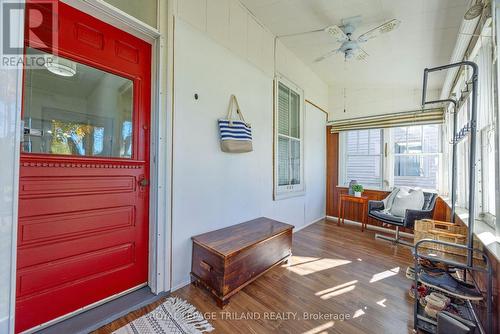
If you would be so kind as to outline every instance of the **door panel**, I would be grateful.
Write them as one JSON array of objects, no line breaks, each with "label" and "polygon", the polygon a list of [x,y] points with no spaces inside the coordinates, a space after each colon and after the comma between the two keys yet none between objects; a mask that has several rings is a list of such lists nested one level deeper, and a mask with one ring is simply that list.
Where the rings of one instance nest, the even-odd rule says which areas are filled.
[{"label": "door panel", "polygon": [[150,67],[151,63],[151,46],[143,41],[78,11],[62,3],[58,3],[58,31],[57,56],[45,49],[40,51],[30,39],[25,40],[26,53],[43,55],[58,64],[55,68],[25,69],[23,117],[26,129],[21,152],[16,309],[16,333],[72,312],[148,281],[148,225],[149,187],[140,181],[149,178]]}]

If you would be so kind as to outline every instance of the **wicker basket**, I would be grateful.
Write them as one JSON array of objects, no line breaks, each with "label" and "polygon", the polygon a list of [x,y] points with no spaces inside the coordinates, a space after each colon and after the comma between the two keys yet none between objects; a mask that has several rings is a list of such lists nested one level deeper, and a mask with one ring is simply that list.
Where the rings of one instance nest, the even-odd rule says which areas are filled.
[{"label": "wicker basket", "polygon": [[439,231],[456,234],[467,235],[467,227],[456,224],[449,222],[440,221],[431,219],[424,219],[420,220],[416,220],[414,230],[420,232],[427,232],[431,230]]},{"label": "wicker basket", "polygon": [[[429,219],[425,219],[421,220],[416,220],[414,230],[414,244],[423,239],[429,239],[464,245],[466,245],[467,237],[467,227],[451,223]],[[467,250],[440,244],[424,243],[419,247],[462,256],[467,256]],[[474,236],[474,248],[482,250],[482,244]],[[474,258],[482,259],[481,254],[474,252]]]}]

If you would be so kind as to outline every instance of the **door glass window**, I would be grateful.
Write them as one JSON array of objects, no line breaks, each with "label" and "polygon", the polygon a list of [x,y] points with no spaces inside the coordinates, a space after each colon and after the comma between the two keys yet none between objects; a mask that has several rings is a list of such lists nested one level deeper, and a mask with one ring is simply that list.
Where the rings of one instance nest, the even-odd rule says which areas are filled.
[{"label": "door glass window", "polygon": [[60,57],[53,56],[28,47],[26,53],[43,55],[47,60],[43,68],[27,69],[25,74],[24,91],[24,131],[23,152],[79,156],[132,158],[132,119],[133,101],[133,82],[129,79]]}]

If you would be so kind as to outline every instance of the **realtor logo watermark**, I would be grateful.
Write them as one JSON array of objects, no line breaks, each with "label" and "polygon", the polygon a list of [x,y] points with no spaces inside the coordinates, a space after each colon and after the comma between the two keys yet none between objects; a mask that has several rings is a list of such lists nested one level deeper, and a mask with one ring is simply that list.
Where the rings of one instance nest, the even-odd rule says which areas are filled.
[{"label": "realtor logo watermark", "polygon": [[[58,36],[58,25],[57,12],[58,2],[51,0],[38,0],[27,3],[23,1],[9,0],[0,0],[0,50],[1,54],[0,65],[0,69],[16,69],[20,67],[35,69],[40,68],[44,68],[50,63],[54,61],[54,57],[47,54],[55,55],[57,50]],[[26,52],[25,46],[38,50],[37,52]],[[21,34],[24,29],[24,39],[20,38]],[[26,46],[24,40],[28,41]]]}]

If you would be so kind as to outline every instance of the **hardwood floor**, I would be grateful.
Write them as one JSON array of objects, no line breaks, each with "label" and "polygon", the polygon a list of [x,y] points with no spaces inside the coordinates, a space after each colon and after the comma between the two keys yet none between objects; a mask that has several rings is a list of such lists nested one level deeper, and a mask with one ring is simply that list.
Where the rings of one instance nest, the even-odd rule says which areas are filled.
[{"label": "hardwood floor", "polygon": [[[192,285],[187,286],[174,292],[174,296],[181,297],[197,307],[199,311],[211,317],[210,321],[215,328],[214,333],[287,333],[318,334],[323,333],[406,333],[412,331],[412,304],[407,294],[411,282],[405,278],[406,267],[411,261],[410,249],[403,246],[394,246],[387,242],[375,240],[373,231],[361,232],[358,226],[337,226],[335,221],[323,221],[312,225],[294,234],[293,241],[293,256],[289,264],[273,269],[235,295],[223,311],[219,309],[209,293]],[[96,334],[109,333],[154,308],[157,305],[150,305],[97,330]]]}]

